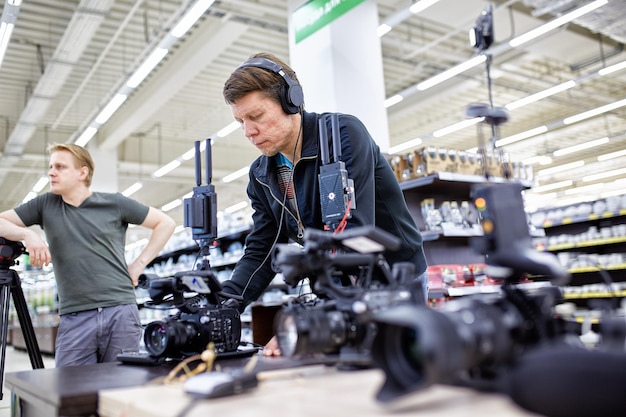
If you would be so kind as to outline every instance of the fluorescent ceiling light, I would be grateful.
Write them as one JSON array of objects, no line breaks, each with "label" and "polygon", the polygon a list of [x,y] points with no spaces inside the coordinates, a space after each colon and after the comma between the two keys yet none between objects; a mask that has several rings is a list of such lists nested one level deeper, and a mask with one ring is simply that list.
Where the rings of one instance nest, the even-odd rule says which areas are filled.
[{"label": "fluorescent ceiling light", "polygon": [[235,204],[224,209],[224,212],[227,213],[231,213],[231,214],[235,212],[245,208],[248,206],[248,202],[246,201],[242,201],[240,202]]},{"label": "fluorescent ceiling light", "polygon": [[[184,161],[189,160],[195,157],[195,146],[189,150],[184,153],[181,157],[181,159],[186,160]],[[206,149],[206,141],[202,141],[200,144],[200,148],[199,151],[203,153]],[[211,141],[211,146],[213,145],[213,141]]]},{"label": "fluorescent ceiling light", "polygon": [[105,107],[98,115],[95,119],[95,122],[99,124],[104,124],[115,112],[125,101],[128,97],[128,95],[117,93]]},{"label": "fluorescent ceiling light", "polygon": [[387,108],[392,106],[400,102],[404,99],[401,95],[397,94],[389,98],[384,101],[384,107]]},{"label": "fluorescent ceiling light", "polygon": [[387,24],[383,23],[384,24],[379,25],[377,29],[377,35],[379,38],[391,31],[392,27]]},{"label": "fluorescent ceiling light", "polygon": [[626,68],[626,61],[622,61],[622,62],[615,64],[605,68],[599,70],[598,73],[601,76],[607,75],[616,72],[625,68]]},{"label": "fluorescent ceiling light", "polygon": [[30,191],[24,198],[22,202],[22,204],[27,202],[35,198],[37,195],[38,194],[33,191]]},{"label": "fluorescent ceiling light", "polygon": [[143,187],[143,184],[140,182],[136,182],[130,186],[125,190],[121,193],[125,196],[128,197],[132,195],[138,191]]},{"label": "fluorescent ceiling light", "polygon": [[593,184],[584,186],[576,187],[565,190],[564,193],[566,195],[573,195],[582,193],[586,193],[594,191],[601,189],[605,187],[605,183],[596,183],[598,184]]},{"label": "fluorescent ceiling light", "polygon": [[85,130],[75,142],[75,144],[81,146],[85,146],[93,137],[97,132],[99,130],[95,127],[91,126]]},{"label": "fluorescent ceiling light", "polygon": [[409,11],[414,14],[416,14],[422,11],[431,6],[439,1],[440,0],[422,0],[415,3],[409,7]]},{"label": "fluorescent ceiling light", "polygon": [[542,134],[548,131],[548,127],[544,125],[539,127],[528,130],[496,141],[496,146],[500,147],[514,143],[537,135]]},{"label": "fluorescent ceiling light", "polygon": [[130,88],[136,88],[168,53],[168,49],[157,47],[135,72],[129,79],[126,84]]},{"label": "fluorescent ceiling light", "polygon": [[14,28],[14,24],[12,23],[3,22],[0,23],[0,66],[1,66]]},{"label": "fluorescent ceiling light", "polygon": [[378,26],[377,31],[377,36],[381,37],[388,33],[394,27],[400,23],[413,15],[418,13],[424,10],[434,4],[440,0],[422,0],[417,2],[416,2],[407,9],[402,9],[395,13],[387,17],[387,19],[383,23]]},{"label": "fluorescent ceiling light", "polygon": [[154,177],[161,177],[172,171],[181,165],[181,162],[178,160],[174,160],[169,163],[155,171],[153,174]]},{"label": "fluorescent ceiling light", "polygon": [[227,175],[222,178],[222,182],[227,183],[229,183],[235,180],[248,174],[249,170],[249,166],[246,166],[232,173]]},{"label": "fluorescent ceiling light", "polygon": [[620,150],[622,151],[618,151],[598,156],[597,159],[599,161],[603,161],[623,156],[626,156],[626,150]]},{"label": "fluorescent ceiling light", "polygon": [[571,80],[566,82],[531,95],[515,101],[508,104],[504,107],[508,110],[513,110],[538,101],[558,93],[574,87],[577,83],[573,80]]},{"label": "fluorescent ceiling light", "polygon": [[572,169],[579,168],[585,165],[585,162],[582,160],[549,168],[544,169],[537,172],[537,176],[545,176],[561,172]]},{"label": "fluorescent ceiling light", "polygon": [[33,187],[33,192],[38,193],[43,190],[43,189],[48,183],[49,182],[49,178],[47,176],[43,176],[39,178],[39,179]]},{"label": "fluorescent ceiling light", "polygon": [[580,114],[563,119],[563,123],[566,125],[576,123],[581,121],[616,109],[622,107],[626,105],[626,99],[623,99],[616,102],[612,103],[584,112],[580,113]]},{"label": "fluorescent ceiling light", "polygon": [[401,144],[389,148],[388,151],[389,154],[395,154],[399,152],[401,152],[413,147],[421,145],[424,141],[420,138],[416,138],[411,140],[410,140]]},{"label": "fluorescent ceiling light", "polygon": [[467,127],[475,125],[485,120],[485,117],[478,117],[474,118],[461,121],[441,129],[437,130],[432,133],[433,137],[438,138],[455,132],[463,129]]},{"label": "fluorescent ceiling light", "polygon": [[590,141],[580,144],[561,149],[553,152],[553,156],[561,156],[572,153],[598,146],[605,144],[609,142],[609,138],[607,137],[602,138]]},{"label": "fluorescent ceiling light", "polygon": [[555,182],[548,184],[545,185],[532,187],[531,191],[534,193],[542,193],[547,191],[551,191],[560,188],[568,187],[574,184],[572,180],[567,180],[565,181]]},{"label": "fluorescent ceiling light", "polygon": [[557,18],[509,41],[509,45],[512,47],[517,47],[550,31],[592,11],[607,4],[609,0],[597,0],[571,12]]},{"label": "fluorescent ceiling light", "polygon": [[602,172],[595,174],[584,176],[582,179],[583,182],[589,182],[611,177],[618,176],[626,174],[626,168],[620,168],[622,169],[617,169],[609,171]]},{"label": "fluorescent ceiling light", "polygon": [[214,2],[216,0],[198,0],[188,11],[184,16],[171,31],[170,34],[175,37],[179,38],[185,35],[185,33],[189,30]]},{"label": "fluorescent ceiling light", "polygon": [[526,165],[532,165],[536,163],[538,163],[541,165],[547,165],[551,163],[552,163],[552,158],[548,156],[542,155],[539,155],[526,159],[521,162]]},{"label": "fluorescent ceiling light", "polygon": [[178,200],[174,200],[162,206],[161,209],[164,213],[165,212],[169,211],[181,205],[182,204],[182,200],[180,199],[176,199]]},{"label": "fluorescent ceiling light", "polygon": [[474,57],[462,63],[428,79],[424,81],[417,84],[415,88],[419,91],[423,91],[449,79],[486,61],[486,56],[481,54]]},{"label": "fluorescent ceiling light", "polygon": [[221,138],[225,137],[232,133],[240,127],[241,125],[238,121],[234,121],[230,123],[230,124],[218,131],[216,135]]}]

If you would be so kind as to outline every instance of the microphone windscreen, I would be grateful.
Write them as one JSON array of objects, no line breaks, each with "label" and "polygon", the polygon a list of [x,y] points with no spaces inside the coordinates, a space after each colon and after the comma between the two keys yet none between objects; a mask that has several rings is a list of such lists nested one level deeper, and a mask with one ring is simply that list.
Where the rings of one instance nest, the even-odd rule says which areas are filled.
[{"label": "microphone windscreen", "polygon": [[618,417],[626,416],[626,352],[597,351],[568,347],[544,348],[531,352],[521,357],[503,379],[503,389],[515,403],[528,410],[550,417],[587,417],[591,416]]}]

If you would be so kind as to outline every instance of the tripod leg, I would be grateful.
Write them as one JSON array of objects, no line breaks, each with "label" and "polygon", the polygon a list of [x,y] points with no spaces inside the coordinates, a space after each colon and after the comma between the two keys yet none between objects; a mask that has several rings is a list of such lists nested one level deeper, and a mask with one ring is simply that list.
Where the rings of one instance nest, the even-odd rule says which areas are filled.
[{"label": "tripod leg", "polygon": [[43,360],[35,334],[28,310],[21,284],[19,276],[15,271],[11,270],[13,273],[13,284],[11,288],[15,308],[20,324],[33,369],[44,368]]},{"label": "tripod leg", "polygon": [[9,288],[8,283],[3,283],[0,287],[0,302],[1,314],[0,319],[3,321],[1,322],[0,335],[0,401],[3,397],[2,389],[3,387],[4,369],[5,359],[8,328],[9,299]]}]

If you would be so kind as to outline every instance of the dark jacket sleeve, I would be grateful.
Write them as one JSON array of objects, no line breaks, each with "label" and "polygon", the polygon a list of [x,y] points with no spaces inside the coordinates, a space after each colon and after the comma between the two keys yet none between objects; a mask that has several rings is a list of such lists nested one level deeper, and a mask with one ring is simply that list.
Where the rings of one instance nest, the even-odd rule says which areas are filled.
[{"label": "dark jacket sleeve", "polygon": [[253,211],[253,229],[246,238],[244,255],[235,266],[231,278],[223,283],[224,292],[242,296],[243,300],[240,305],[241,312],[249,304],[259,298],[274,278],[275,274],[271,264],[272,256],[270,252],[275,241],[279,243],[285,243],[288,239],[283,235],[277,236],[278,230],[276,221],[266,197],[266,191],[263,187],[251,174],[247,190]]}]

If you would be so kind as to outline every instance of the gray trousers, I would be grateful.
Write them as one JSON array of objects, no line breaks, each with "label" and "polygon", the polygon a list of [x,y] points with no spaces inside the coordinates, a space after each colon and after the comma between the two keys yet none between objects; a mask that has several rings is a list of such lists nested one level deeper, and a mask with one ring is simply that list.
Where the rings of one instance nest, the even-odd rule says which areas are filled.
[{"label": "gray trousers", "polygon": [[138,308],[136,304],[123,305],[96,309],[61,315],[59,328],[56,341],[55,362],[56,367],[73,366],[117,361],[116,356],[123,351],[138,351],[142,333],[142,328],[139,316]]}]

